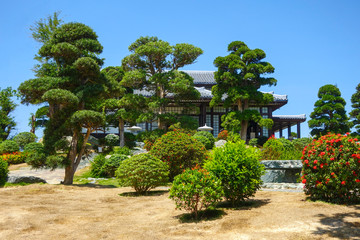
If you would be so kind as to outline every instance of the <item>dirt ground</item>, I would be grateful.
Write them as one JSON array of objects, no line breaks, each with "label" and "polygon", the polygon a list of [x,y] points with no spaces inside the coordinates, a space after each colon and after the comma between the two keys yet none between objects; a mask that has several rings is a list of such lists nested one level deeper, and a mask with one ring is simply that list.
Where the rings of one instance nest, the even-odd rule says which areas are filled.
[{"label": "dirt ground", "polygon": [[257,239],[360,239],[360,205],[348,206],[341,206],[317,202],[307,202],[303,193],[263,191],[259,191],[254,198],[249,201],[247,205],[238,209],[222,208],[223,215],[214,219],[205,219],[199,222],[184,220],[187,216],[184,211],[175,210],[174,202],[168,198],[168,192],[160,189],[154,195],[137,197],[127,195],[126,192],[132,192],[131,188],[111,188],[91,186],[73,186],[51,185],[33,185],[0,189],[0,239],[100,239]]}]

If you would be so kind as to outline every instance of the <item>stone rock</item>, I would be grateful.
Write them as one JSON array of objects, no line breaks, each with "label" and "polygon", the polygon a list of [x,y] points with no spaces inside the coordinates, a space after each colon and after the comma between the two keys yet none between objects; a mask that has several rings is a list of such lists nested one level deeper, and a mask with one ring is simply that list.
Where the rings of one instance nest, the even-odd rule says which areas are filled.
[{"label": "stone rock", "polygon": [[136,147],[143,148],[144,148],[145,144],[144,142],[135,142],[136,146]]},{"label": "stone rock", "polygon": [[226,145],[224,144],[228,141],[224,140],[220,140],[215,142],[215,147],[222,147],[224,145]]},{"label": "stone rock", "polygon": [[136,147],[131,151],[133,155],[137,155],[143,153],[147,153],[149,152],[145,149],[137,147]]},{"label": "stone rock", "polygon": [[29,183],[48,183],[43,179],[38,177],[32,176],[9,176],[7,182],[12,183],[22,183],[20,182]]},{"label": "stone rock", "polygon": [[265,175],[264,174],[261,178],[264,183],[296,183],[300,175],[302,167],[302,163],[301,160],[266,160],[261,162],[265,167],[266,168]]}]

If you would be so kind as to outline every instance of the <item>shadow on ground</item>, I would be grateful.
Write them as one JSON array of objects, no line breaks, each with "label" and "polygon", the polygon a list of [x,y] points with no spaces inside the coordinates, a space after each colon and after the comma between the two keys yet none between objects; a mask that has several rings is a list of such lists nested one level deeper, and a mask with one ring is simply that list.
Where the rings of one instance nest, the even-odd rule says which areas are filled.
[{"label": "shadow on ground", "polygon": [[221,202],[217,204],[218,209],[219,208],[223,208],[237,210],[249,210],[253,208],[258,208],[270,203],[270,199],[251,199],[241,202],[241,203],[234,206],[233,206],[231,202],[227,201]]},{"label": "shadow on ground", "polygon": [[[352,212],[348,213],[341,213],[330,215],[320,214],[315,217],[320,217],[320,222],[322,226],[317,228],[317,230],[313,232],[316,235],[321,235],[319,236],[327,235],[332,238],[347,239],[360,239],[360,213],[356,212]],[[360,209],[360,205],[348,206],[358,211]]]},{"label": "shadow on ground", "polygon": [[196,219],[194,214],[188,213],[186,213],[175,216],[175,218],[179,219],[179,222],[182,223],[191,223],[205,221],[211,221],[216,220],[221,218],[226,214],[224,210],[214,209],[209,209],[207,210],[198,212],[198,218]]},{"label": "shadow on ground", "polygon": [[160,196],[165,194],[169,192],[168,190],[154,190],[152,191],[147,191],[146,193],[142,194],[135,192],[126,192],[119,194],[119,196],[128,197],[132,197],[149,196]]}]

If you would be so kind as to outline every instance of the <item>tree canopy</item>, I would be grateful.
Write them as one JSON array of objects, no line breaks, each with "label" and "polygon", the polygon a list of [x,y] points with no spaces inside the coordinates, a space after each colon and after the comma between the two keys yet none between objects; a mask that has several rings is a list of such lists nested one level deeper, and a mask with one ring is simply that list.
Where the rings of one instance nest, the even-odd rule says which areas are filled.
[{"label": "tree canopy", "polygon": [[11,98],[15,96],[17,92],[10,87],[8,87],[8,88],[0,90],[0,141],[6,140],[10,134],[11,130],[13,130],[16,125],[15,121],[14,120],[10,115],[15,109],[17,105],[15,104]]},{"label": "tree canopy", "polygon": [[351,99],[352,105],[352,110],[349,114],[352,120],[353,126],[355,127],[357,136],[358,135],[360,135],[360,84],[358,84],[356,88],[356,92],[352,95]]},{"label": "tree canopy", "polygon": [[[222,57],[218,57],[214,60],[214,64],[218,69],[215,73],[215,79],[217,83],[212,89],[213,98],[210,103],[211,107],[222,103],[226,107],[236,106],[236,113],[232,112],[223,116],[222,120],[229,129],[236,131],[241,130],[241,139],[246,140],[247,130],[249,121],[253,121],[261,123],[262,118],[256,110],[249,109],[249,103],[254,102],[260,105],[274,100],[271,94],[263,93],[259,91],[260,87],[265,85],[270,86],[276,85],[277,81],[275,78],[264,76],[274,72],[274,67],[269,63],[262,60],[267,56],[262,49],[250,49],[244,42],[238,41],[234,41],[228,45],[229,55]],[[268,127],[270,122],[266,121]]]},{"label": "tree canopy", "polygon": [[330,132],[344,134],[350,131],[351,123],[350,125],[349,119],[346,114],[345,108],[346,102],[341,96],[341,91],[334,85],[328,84],[321,87],[318,92],[318,98],[320,99],[315,102],[314,109],[310,116],[311,119],[308,121],[308,125],[311,130],[310,135],[318,137],[324,135]]},{"label": "tree canopy", "polygon": [[194,88],[193,79],[186,73],[179,71],[180,68],[195,62],[199,55],[203,53],[201,49],[190,44],[182,43],[171,46],[168,42],[160,40],[156,37],[141,37],[129,46],[130,54],[122,60],[122,66],[126,72],[122,82],[123,86],[146,91],[150,95],[148,107],[151,113],[154,113],[153,118],[158,119],[158,128],[165,129],[167,122],[173,115],[166,113],[166,107],[172,102],[178,103],[182,100],[189,99],[196,99],[200,97],[199,92]]}]

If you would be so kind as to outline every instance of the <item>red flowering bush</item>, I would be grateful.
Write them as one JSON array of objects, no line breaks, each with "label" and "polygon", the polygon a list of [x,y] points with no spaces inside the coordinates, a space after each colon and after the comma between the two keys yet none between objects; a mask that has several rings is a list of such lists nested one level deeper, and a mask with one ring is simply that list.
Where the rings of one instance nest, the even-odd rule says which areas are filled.
[{"label": "red flowering bush", "polygon": [[28,154],[27,153],[19,152],[14,152],[12,153],[1,154],[0,158],[5,161],[9,164],[16,164],[25,163],[25,161],[27,157]]},{"label": "red flowering bush", "polygon": [[335,134],[328,134],[312,141],[312,143],[305,147],[303,151],[302,161],[303,161],[302,181],[305,185],[304,189],[306,194],[309,195],[312,200],[320,200],[337,203],[348,203],[360,201],[360,146],[357,139],[347,135]]},{"label": "red flowering bush", "polygon": [[227,140],[228,135],[228,131],[226,130],[224,130],[220,132],[217,137],[217,140]]},{"label": "red flowering bush", "polygon": [[187,134],[181,132],[175,131],[171,131],[161,136],[162,137],[158,139],[150,150],[150,154],[160,159],[168,164],[170,173],[169,176],[170,180],[173,180],[175,176],[181,173],[186,169],[191,168],[197,165],[202,163],[207,157],[207,153],[204,145],[193,138]]}]

